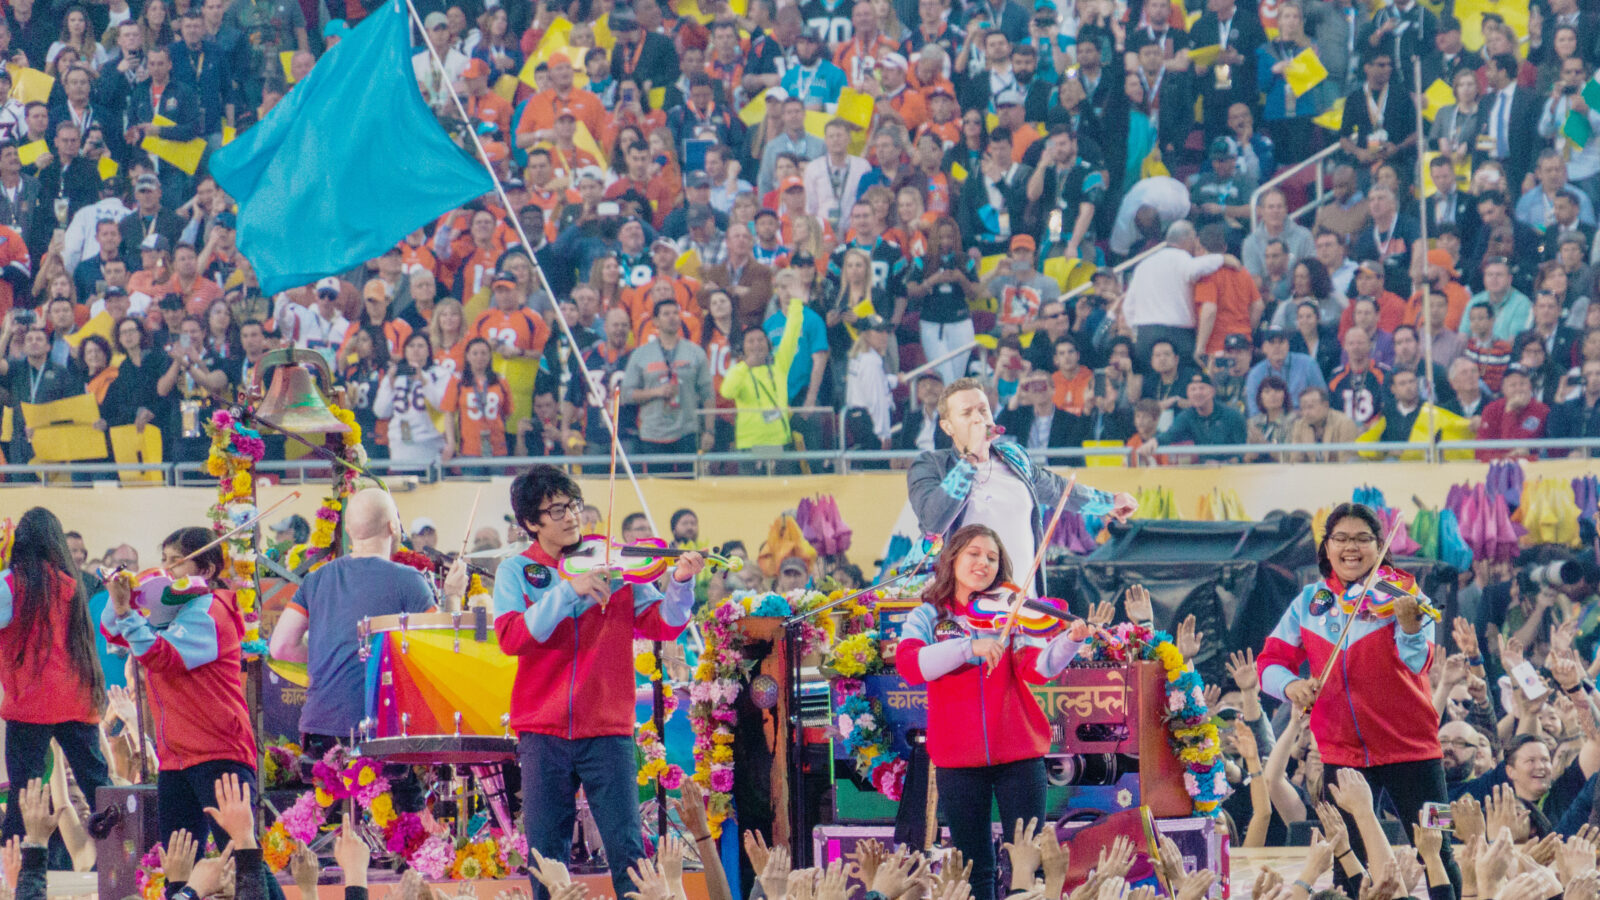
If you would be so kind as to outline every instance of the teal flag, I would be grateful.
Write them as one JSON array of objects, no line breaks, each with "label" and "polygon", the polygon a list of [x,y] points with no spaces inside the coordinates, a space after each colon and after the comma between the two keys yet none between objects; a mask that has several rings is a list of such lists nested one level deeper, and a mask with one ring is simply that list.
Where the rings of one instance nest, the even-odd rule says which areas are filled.
[{"label": "teal flag", "polygon": [[258,123],[211,157],[210,170],[220,185],[239,202],[237,246],[254,266],[265,294],[305,285],[375,257],[439,215],[494,188],[486,168],[451,142],[423,100],[413,72],[404,2],[389,2],[352,30]]}]

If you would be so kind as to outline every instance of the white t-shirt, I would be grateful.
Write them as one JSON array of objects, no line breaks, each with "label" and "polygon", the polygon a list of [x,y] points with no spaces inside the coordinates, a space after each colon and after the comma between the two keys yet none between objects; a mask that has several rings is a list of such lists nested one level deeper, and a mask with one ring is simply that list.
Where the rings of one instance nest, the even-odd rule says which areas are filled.
[{"label": "white t-shirt", "polygon": [[435,423],[433,414],[442,411],[453,377],[436,365],[420,373],[396,375],[393,379],[386,377],[381,381],[373,409],[376,417],[389,420],[389,437],[391,444],[425,444],[443,437]]},{"label": "white t-shirt", "polygon": [[322,354],[332,366],[335,362],[335,356],[349,329],[349,323],[336,309],[331,320],[322,318],[315,306],[302,306],[280,297],[278,309],[280,332],[285,338],[291,340],[296,348],[316,350]]},{"label": "white t-shirt", "polygon": [[[1037,551],[1036,541],[1032,528],[1032,511],[1035,503],[1028,486],[992,451],[989,462],[978,464],[963,524],[981,524],[989,527],[997,533],[1010,561],[1014,577],[1022,577]],[[1031,585],[1023,586],[1029,595],[1037,593]]]}]

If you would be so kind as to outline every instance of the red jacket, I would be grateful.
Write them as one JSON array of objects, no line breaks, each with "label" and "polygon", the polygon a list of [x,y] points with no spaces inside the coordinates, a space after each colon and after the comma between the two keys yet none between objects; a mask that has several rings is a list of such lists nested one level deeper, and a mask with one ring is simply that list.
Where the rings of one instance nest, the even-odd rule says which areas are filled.
[{"label": "red jacket", "polygon": [[[54,612],[48,624],[49,634],[33,635],[23,634],[14,626],[16,581],[14,571],[7,569],[0,573],[0,687],[5,692],[0,704],[0,719],[31,724],[56,724],[68,722],[98,723],[99,717],[93,706],[91,687],[81,680],[72,664],[68,643],[69,625],[67,613],[77,583],[62,574],[57,578],[52,603]],[[21,664],[15,664],[19,651],[23,654]],[[41,654],[45,655],[42,665],[38,662]]]},{"label": "red jacket", "polygon": [[633,638],[672,641],[685,629],[694,602],[693,583],[670,579],[666,597],[652,585],[625,585],[613,591],[604,610],[588,597],[580,597],[556,570],[556,562],[536,541],[525,553],[502,561],[497,571],[494,590],[495,628],[500,649],[518,660],[510,707],[510,727],[518,733],[529,732],[573,739],[634,734],[634,670],[632,644]]},{"label": "red jacket", "polygon": [[945,667],[945,660],[933,660],[944,654],[939,645],[965,641],[975,635],[997,637],[993,632],[978,633],[957,610],[952,614],[925,602],[907,617],[895,653],[895,666],[902,678],[912,685],[927,684],[927,748],[931,762],[942,768],[980,767],[1039,757],[1049,750],[1051,728],[1029,686],[1050,680],[1037,669],[1041,641],[1014,635],[1012,652],[1007,654],[999,668],[991,672],[971,656],[945,674],[934,674]]},{"label": "red jacket", "polygon": [[118,618],[108,601],[101,622],[107,634],[124,639],[147,673],[153,735],[162,771],[176,771],[214,760],[231,760],[255,769],[256,746],[245,697],[241,667],[241,643],[245,627],[231,591],[217,591],[189,600],[167,626],[157,630],[137,610]]},{"label": "red jacket", "polygon": [[[1415,635],[1406,635],[1393,617],[1357,621],[1350,630],[1345,649],[1311,712],[1310,726],[1325,764],[1360,767],[1442,758],[1437,732],[1439,717],[1432,702],[1428,673],[1434,657],[1434,621],[1425,617],[1423,628]],[[1322,606],[1344,592],[1345,585],[1333,576],[1306,586],[1289,606],[1256,660],[1263,690],[1282,700],[1284,688],[1298,677],[1304,663],[1312,676],[1320,675],[1347,620],[1336,604],[1324,612]],[[1314,615],[1311,605],[1323,593]]]}]

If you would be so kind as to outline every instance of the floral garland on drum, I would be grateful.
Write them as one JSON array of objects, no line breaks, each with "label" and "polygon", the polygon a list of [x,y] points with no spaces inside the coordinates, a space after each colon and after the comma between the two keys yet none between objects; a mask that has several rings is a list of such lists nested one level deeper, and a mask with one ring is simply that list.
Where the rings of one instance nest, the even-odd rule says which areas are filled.
[{"label": "floral garland on drum", "polygon": [[1187,793],[1193,800],[1196,813],[1214,817],[1231,792],[1223,766],[1220,736],[1204,698],[1205,685],[1199,674],[1184,657],[1170,634],[1132,623],[1122,623],[1097,632],[1080,653],[1080,659],[1113,662],[1152,660],[1160,663],[1166,676],[1167,706],[1163,714],[1169,733],[1169,745],[1185,767],[1184,781]]}]

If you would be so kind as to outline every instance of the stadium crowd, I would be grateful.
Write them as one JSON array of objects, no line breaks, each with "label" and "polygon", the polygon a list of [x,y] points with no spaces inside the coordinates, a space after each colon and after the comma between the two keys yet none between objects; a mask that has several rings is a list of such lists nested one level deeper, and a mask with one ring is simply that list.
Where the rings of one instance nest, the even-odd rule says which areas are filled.
[{"label": "stadium crowd", "polygon": [[[803,447],[930,449],[948,439],[936,425],[938,388],[967,373],[985,379],[1000,423],[1031,449],[1134,444],[1134,463],[1173,462],[1172,445],[1425,440],[1442,413],[1477,438],[1600,437],[1600,323],[1595,208],[1600,199],[1600,84],[1600,13],[1573,0],[1536,0],[1525,19],[1469,5],[1303,0],[1191,2],[877,0],[638,3],[420,0],[415,72],[422,96],[467,152],[481,152],[505,188],[442,216],[356,269],[267,297],[237,247],[233,202],[199,166],[191,175],[166,148],[199,138],[212,150],[265,115],[373,5],[367,0],[213,0],[75,3],[10,0],[0,37],[0,312],[6,313],[0,367],[11,416],[7,462],[34,459],[22,406],[90,393],[103,427],[159,428],[166,460],[204,459],[203,417],[255,378],[257,361],[276,346],[318,350],[346,391],[371,457],[416,470],[464,457],[601,453],[610,442],[599,404],[619,394],[629,449],[654,454]],[[1256,187],[1327,147],[1329,155],[1255,198]]]}]

